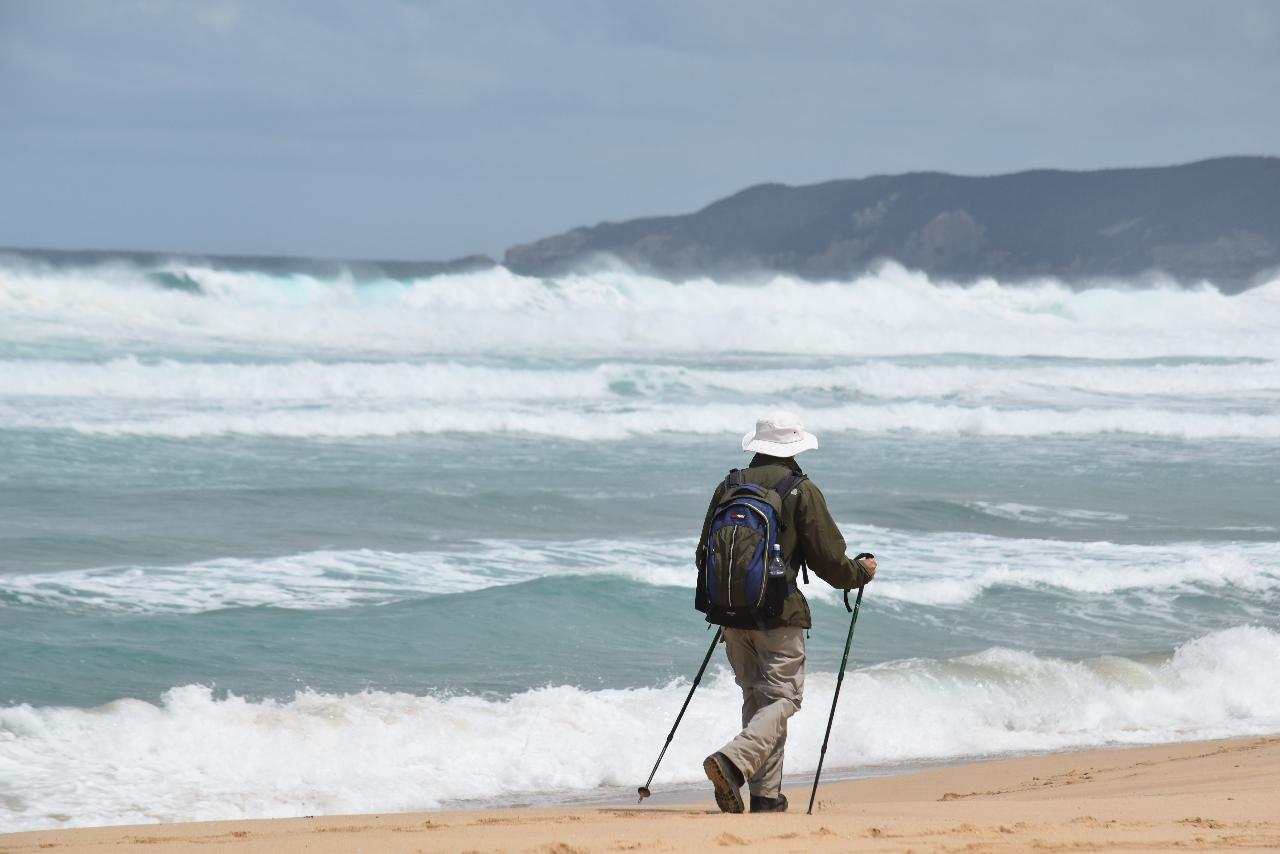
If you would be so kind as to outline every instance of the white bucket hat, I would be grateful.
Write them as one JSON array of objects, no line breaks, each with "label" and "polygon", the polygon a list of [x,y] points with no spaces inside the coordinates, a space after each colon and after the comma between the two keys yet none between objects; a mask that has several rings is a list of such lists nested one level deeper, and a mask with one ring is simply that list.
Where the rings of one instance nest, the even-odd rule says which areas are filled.
[{"label": "white bucket hat", "polygon": [[778,457],[791,457],[806,450],[818,448],[818,440],[814,435],[805,431],[798,415],[787,411],[775,411],[757,419],[755,431],[747,433],[742,439],[742,450],[761,453]]}]

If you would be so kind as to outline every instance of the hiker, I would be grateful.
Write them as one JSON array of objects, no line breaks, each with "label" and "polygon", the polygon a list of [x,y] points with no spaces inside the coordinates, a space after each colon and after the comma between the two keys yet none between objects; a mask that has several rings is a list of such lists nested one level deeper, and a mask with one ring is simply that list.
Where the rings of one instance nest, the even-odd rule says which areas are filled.
[{"label": "hiker", "polygon": [[[780,790],[788,718],[799,709],[803,691],[805,655],[804,630],[811,627],[810,607],[796,584],[797,575],[808,568],[833,587],[846,590],[867,584],[877,572],[875,559],[851,560],[846,554],[846,544],[818,487],[804,475],[794,457],[819,446],[815,436],[805,431],[798,415],[779,411],[758,419],[755,431],[744,435],[742,449],[755,453],[747,469],[731,471],[716,490],[707,513],[696,554],[698,572],[697,608],[723,627],[726,654],[743,695],[742,731],[702,764],[714,787],[717,804],[723,812],[743,813],[742,785],[749,783],[751,813],[786,811],[787,800]],[[757,561],[765,552],[764,581]]]}]

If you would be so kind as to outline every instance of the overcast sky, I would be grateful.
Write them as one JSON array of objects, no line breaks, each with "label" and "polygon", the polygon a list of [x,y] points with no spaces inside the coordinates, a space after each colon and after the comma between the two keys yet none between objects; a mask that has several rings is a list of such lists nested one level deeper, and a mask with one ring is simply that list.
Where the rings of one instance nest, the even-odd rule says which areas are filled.
[{"label": "overcast sky", "polygon": [[410,2],[398,0],[0,0],[0,246],[146,249],[378,258],[438,258],[487,253],[579,225],[649,214],[686,212],[756,182],[798,183],[924,169],[983,174],[1046,166],[1072,168],[1167,164],[1232,153],[1280,154],[1280,2],[1273,0],[1042,2],[825,2],[512,0],[508,2]]}]

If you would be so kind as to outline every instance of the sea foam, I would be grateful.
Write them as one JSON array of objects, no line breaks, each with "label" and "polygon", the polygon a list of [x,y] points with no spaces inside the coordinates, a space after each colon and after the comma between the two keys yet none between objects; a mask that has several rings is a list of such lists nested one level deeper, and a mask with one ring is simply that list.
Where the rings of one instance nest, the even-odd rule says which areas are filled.
[{"label": "sea foam", "polygon": [[[66,430],[88,435],[193,439],[222,436],[355,439],[446,434],[501,434],[543,436],[566,441],[618,441],[638,437],[678,435],[724,436],[738,433],[759,414],[759,405],[733,403],[624,405],[597,407],[522,405],[354,407],[245,409],[238,411],[153,409],[141,418],[132,409],[94,415],[63,407],[41,409],[0,401],[0,424],[11,429]],[[807,423],[826,433],[911,433],[928,435],[1037,437],[1122,434],[1195,440],[1231,439],[1280,440],[1280,415],[1271,412],[1207,411],[1132,406],[1070,409],[969,406],[923,403],[792,407],[803,413]]]},{"label": "sea foam", "polygon": [[502,268],[463,274],[370,283],[183,267],[167,271],[198,284],[199,293],[157,287],[148,272],[119,265],[84,269],[0,268],[0,341],[23,342],[58,340],[94,341],[100,349],[126,352],[141,345],[193,352],[245,351],[285,354],[299,349],[377,353],[595,354],[765,352],[859,355],[942,353],[1128,358],[1191,354],[1280,358],[1280,339],[1273,334],[1280,316],[1280,280],[1228,297],[1209,285],[1187,290],[1169,286],[1135,289],[1125,282],[1078,291],[1052,280],[1015,285],[986,280],[967,286],[954,285],[891,264],[846,282],[810,283],[779,275],[763,283],[699,280],[677,284],[620,270],[545,280],[520,276]]},{"label": "sea foam", "polygon": [[[170,689],[159,704],[123,699],[95,709],[17,706],[0,709],[0,774],[10,791],[0,802],[0,832],[46,827],[414,810],[457,804],[553,798],[610,786],[622,798],[644,779],[689,686],[682,681],[664,687],[593,691],[567,686],[539,688],[503,698],[372,693],[333,695],[306,691],[284,700],[243,698],[192,685]],[[1211,634],[1183,645],[1165,662],[1107,657],[1073,662],[999,648],[951,660],[909,659],[850,671],[832,733],[826,768],[847,769],[1104,745],[1154,743],[1277,732],[1280,727],[1280,680],[1256,678],[1280,664],[1280,635],[1267,629],[1242,627]],[[721,666],[697,692],[655,782],[655,790],[701,780],[700,759],[738,730],[738,691]],[[835,681],[827,663],[811,662],[804,705],[789,727],[787,771],[806,775],[813,771]]]},{"label": "sea foam", "polygon": [[[390,603],[519,584],[542,578],[605,575],[637,583],[692,589],[694,539],[665,540],[583,540],[556,542],[517,539],[464,542],[449,550],[405,553],[375,550],[321,551],[263,559],[225,558],[178,566],[116,566],[46,573],[0,574],[0,600],[29,607],[140,614],[195,613],[231,608],[270,607],[321,610]],[[1160,594],[1237,592],[1264,608],[1280,600],[1280,542],[1188,542],[1151,545],[1004,537],[957,532],[923,533],[843,523],[848,542],[873,549],[892,570],[874,582],[876,598],[912,605],[962,606],[993,590],[1031,590],[1090,595],[1130,592]],[[839,592],[816,582],[803,590],[813,600],[836,602]]]},{"label": "sea foam", "polygon": [[[77,270],[0,268],[0,429],[69,431],[104,437],[354,439],[457,433],[552,437],[581,441],[735,433],[754,419],[762,399],[800,411],[818,431],[1031,437],[1119,434],[1198,440],[1280,438],[1280,336],[1280,280],[1229,297],[1213,289],[1100,287],[1079,291],[1057,283],[948,285],[892,265],[848,282],[808,283],[780,276],[758,284],[703,280],[677,284],[619,271],[542,280],[499,269],[426,279],[368,283],[192,268],[178,270],[199,292],[160,288],[142,271],[119,265]],[[732,338],[707,334],[709,316],[735,329]],[[804,331],[779,338],[776,328]]]},{"label": "sea foam", "polygon": [[1123,364],[1008,360],[1000,364],[916,364],[882,360],[857,360],[816,368],[720,368],[617,361],[566,366],[498,367],[455,360],[414,362],[322,361],[307,359],[258,363],[145,359],[128,356],[99,361],[34,359],[0,361],[0,395],[17,397],[141,401],[291,402],[396,401],[408,403],[501,400],[625,400],[635,402],[672,396],[757,395],[814,395],[831,399],[859,397],[882,401],[908,400],[1031,401],[1061,403],[1065,400],[1096,401],[1102,396],[1280,401],[1280,361],[1253,361]]}]

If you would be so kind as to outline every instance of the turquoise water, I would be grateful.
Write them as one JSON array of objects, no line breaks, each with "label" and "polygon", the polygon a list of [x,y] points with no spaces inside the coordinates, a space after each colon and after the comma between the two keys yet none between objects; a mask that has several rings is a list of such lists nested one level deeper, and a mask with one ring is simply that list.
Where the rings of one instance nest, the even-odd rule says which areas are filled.
[{"label": "turquoise water", "polygon": [[[851,283],[672,284],[621,273],[540,281],[499,271],[370,285],[190,268],[164,271],[194,285],[178,290],[126,265],[59,271],[13,261],[0,274],[0,830],[121,822],[422,808],[555,794],[571,797],[642,783],[711,635],[692,606],[691,553],[710,488],[745,457],[737,444],[759,411],[781,405],[801,412],[822,446],[802,458],[855,550],[875,551],[883,573],[868,590],[828,764],[852,770],[1024,751],[1280,731],[1280,658],[1280,282],[1229,298],[1212,290],[937,284],[893,267]],[[807,702],[793,725],[788,771],[812,770],[847,623],[837,594],[815,582]],[[735,731],[735,688],[718,662],[665,760],[659,785],[698,780],[698,760]],[[779,353],[777,320],[803,331]],[[859,709],[875,710],[876,725],[855,724]]]}]

